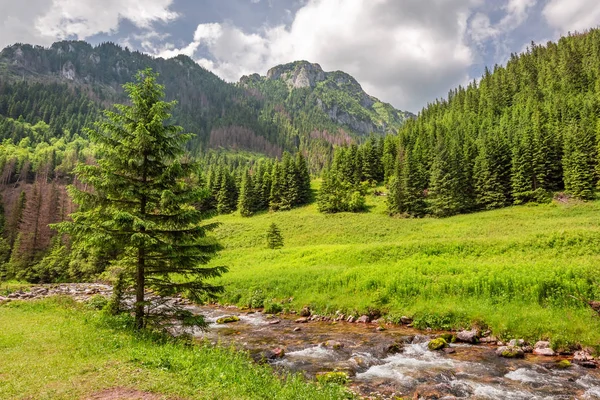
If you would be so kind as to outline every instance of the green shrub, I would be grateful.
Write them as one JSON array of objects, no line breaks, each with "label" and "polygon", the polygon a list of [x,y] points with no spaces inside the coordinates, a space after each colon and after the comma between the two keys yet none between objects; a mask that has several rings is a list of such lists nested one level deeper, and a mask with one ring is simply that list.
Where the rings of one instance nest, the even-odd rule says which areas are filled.
[{"label": "green shrub", "polygon": [[88,299],[85,304],[86,304],[86,307],[91,309],[100,310],[105,308],[109,302],[107,298],[106,297],[102,295],[96,294]]}]

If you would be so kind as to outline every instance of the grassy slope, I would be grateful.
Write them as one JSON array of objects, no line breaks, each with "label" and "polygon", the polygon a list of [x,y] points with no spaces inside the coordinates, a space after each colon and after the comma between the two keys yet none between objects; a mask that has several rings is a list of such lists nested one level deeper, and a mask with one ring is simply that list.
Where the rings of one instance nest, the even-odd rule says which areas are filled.
[{"label": "grassy slope", "polygon": [[[600,202],[564,205],[522,206],[443,219],[398,219],[385,216],[385,198],[369,196],[368,202],[372,207],[369,213],[328,215],[318,214],[315,204],[287,212],[261,214],[250,218],[242,218],[236,215],[215,217],[224,224],[215,232],[226,248],[214,263],[230,266],[230,272],[219,280],[228,287],[223,301],[244,305],[260,296],[279,301],[293,297],[292,308],[309,305],[318,311],[332,313],[338,310],[361,313],[373,308],[381,309],[394,318],[406,314],[415,316],[420,327],[460,327],[476,322],[486,324],[502,337],[552,338],[557,345],[565,342],[600,343],[600,321],[570,295],[579,293],[598,298],[594,281],[600,270]],[[271,222],[277,223],[284,237],[286,247],[276,251],[265,249],[263,236]]]},{"label": "grassy slope", "polygon": [[0,399],[80,399],[107,388],[126,387],[162,394],[167,398],[190,399],[335,399],[343,397],[341,388],[333,385],[322,387],[304,382],[300,377],[292,377],[285,381],[278,379],[269,367],[254,365],[245,354],[204,345],[191,347],[175,342],[165,342],[164,337],[138,336],[125,327],[128,321],[104,316],[100,312],[86,311],[69,299],[56,298],[49,300],[30,302],[14,302],[0,306]]}]

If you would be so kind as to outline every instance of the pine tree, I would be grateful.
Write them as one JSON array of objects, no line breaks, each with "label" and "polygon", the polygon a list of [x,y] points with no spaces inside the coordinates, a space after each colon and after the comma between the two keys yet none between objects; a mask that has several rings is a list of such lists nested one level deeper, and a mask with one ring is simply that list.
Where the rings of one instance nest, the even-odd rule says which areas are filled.
[{"label": "pine tree", "polygon": [[271,249],[277,249],[283,247],[284,244],[283,237],[279,228],[275,223],[271,223],[268,230],[266,235],[267,247]]},{"label": "pine tree", "polygon": [[237,188],[235,183],[235,179],[227,169],[222,168],[220,174],[220,181],[219,188],[216,199],[217,203],[217,212],[220,214],[228,214],[233,212],[236,210],[237,202]]},{"label": "pine tree", "polygon": [[450,148],[440,136],[437,144],[435,157],[431,169],[431,173],[429,193],[430,201],[430,208],[433,215],[441,217],[447,217],[457,214],[461,208],[461,203],[460,188],[458,182],[458,173],[455,150]]},{"label": "pine tree", "polygon": [[282,204],[285,186],[284,182],[283,169],[281,163],[277,162],[273,164],[271,175],[271,188],[269,198],[269,208],[274,211],[280,210]]},{"label": "pine tree", "polygon": [[251,176],[248,170],[246,170],[242,178],[238,203],[238,208],[242,217],[248,217],[252,215],[256,211],[255,207],[256,201],[254,189],[254,184]]},{"label": "pine tree", "polygon": [[288,152],[284,152],[282,163],[281,175],[282,189],[281,200],[278,208],[281,210],[289,210],[299,203],[300,195],[300,190],[299,186],[300,182],[299,175],[293,158]]},{"label": "pine tree", "polygon": [[310,175],[306,161],[304,157],[301,152],[298,152],[296,156],[296,168],[298,176],[298,182],[299,192],[298,201],[297,205],[301,205],[308,204],[311,198],[311,188],[310,186],[311,182]]},{"label": "pine tree", "polygon": [[136,82],[123,85],[132,105],[116,105],[116,112],[105,111],[106,119],[96,125],[96,130],[88,130],[88,135],[98,148],[102,156],[96,165],[79,164],[75,171],[79,180],[94,189],[89,191],[69,187],[74,200],[81,208],[71,215],[72,221],[56,225],[61,232],[70,234],[73,240],[93,248],[103,248],[109,244],[120,250],[112,262],[125,270],[133,277],[136,295],[135,308],[136,327],[140,329],[147,325],[148,315],[145,308],[145,289],[151,289],[160,295],[169,295],[184,291],[194,299],[220,292],[223,287],[207,284],[204,280],[209,277],[220,276],[226,269],[222,267],[203,267],[219,248],[218,242],[206,234],[214,228],[214,224],[202,224],[202,213],[192,205],[203,197],[204,188],[193,186],[188,179],[199,166],[184,156],[184,145],[193,135],[181,133],[181,127],[165,124],[174,103],[163,102],[164,88],[156,83],[156,75],[149,69],[137,73]]},{"label": "pine tree", "polygon": [[564,143],[564,157],[563,161],[564,169],[564,178],[565,190],[570,194],[581,199],[591,199],[594,197],[596,180],[594,172],[596,144],[591,130],[587,127],[581,127],[573,123],[568,128]]}]

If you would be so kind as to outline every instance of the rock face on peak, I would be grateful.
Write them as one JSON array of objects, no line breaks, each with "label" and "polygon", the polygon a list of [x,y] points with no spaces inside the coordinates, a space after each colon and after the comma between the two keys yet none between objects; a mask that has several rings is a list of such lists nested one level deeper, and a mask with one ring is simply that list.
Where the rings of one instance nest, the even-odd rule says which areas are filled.
[{"label": "rock face on peak", "polygon": [[411,113],[398,110],[389,104],[383,102],[365,92],[355,78],[343,71],[324,72],[320,65],[303,60],[276,66],[269,69],[265,77],[261,77],[256,74],[240,78],[240,86],[255,93],[258,92],[292,121],[305,115],[317,115],[330,121],[334,126],[323,126],[323,130],[329,133],[360,137],[374,133],[384,134],[396,132],[406,119],[415,117]]},{"label": "rock face on peak", "polygon": [[314,88],[317,83],[325,80],[325,73],[319,64],[314,63],[310,63],[306,61],[300,61],[298,62],[277,66],[270,69],[267,73],[266,78],[268,79],[275,80],[279,79],[284,81],[289,87],[298,89],[308,87]]}]

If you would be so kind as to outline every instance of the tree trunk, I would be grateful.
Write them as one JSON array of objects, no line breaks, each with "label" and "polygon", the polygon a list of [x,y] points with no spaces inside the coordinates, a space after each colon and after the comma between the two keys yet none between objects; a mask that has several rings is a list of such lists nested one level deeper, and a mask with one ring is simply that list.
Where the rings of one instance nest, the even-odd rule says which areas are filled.
[{"label": "tree trunk", "polygon": [[140,247],[138,250],[138,259],[136,279],[136,296],[135,315],[135,319],[136,329],[144,329],[144,305],[145,273],[145,260],[144,249]]},{"label": "tree trunk", "polygon": [[[136,293],[135,316],[136,329],[143,329],[145,325],[144,299],[145,285],[145,249],[143,243],[138,249],[138,254],[136,280]],[[146,194],[141,196],[140,213],[143,219],[145,220],[146,198]],[[143,167],[144,165],[142,180],[145,185],[147,177],[145,167],[147,162],[147,158],[145,155]],[[142,227],[140,231],[145,233],[145,227]]]}]

